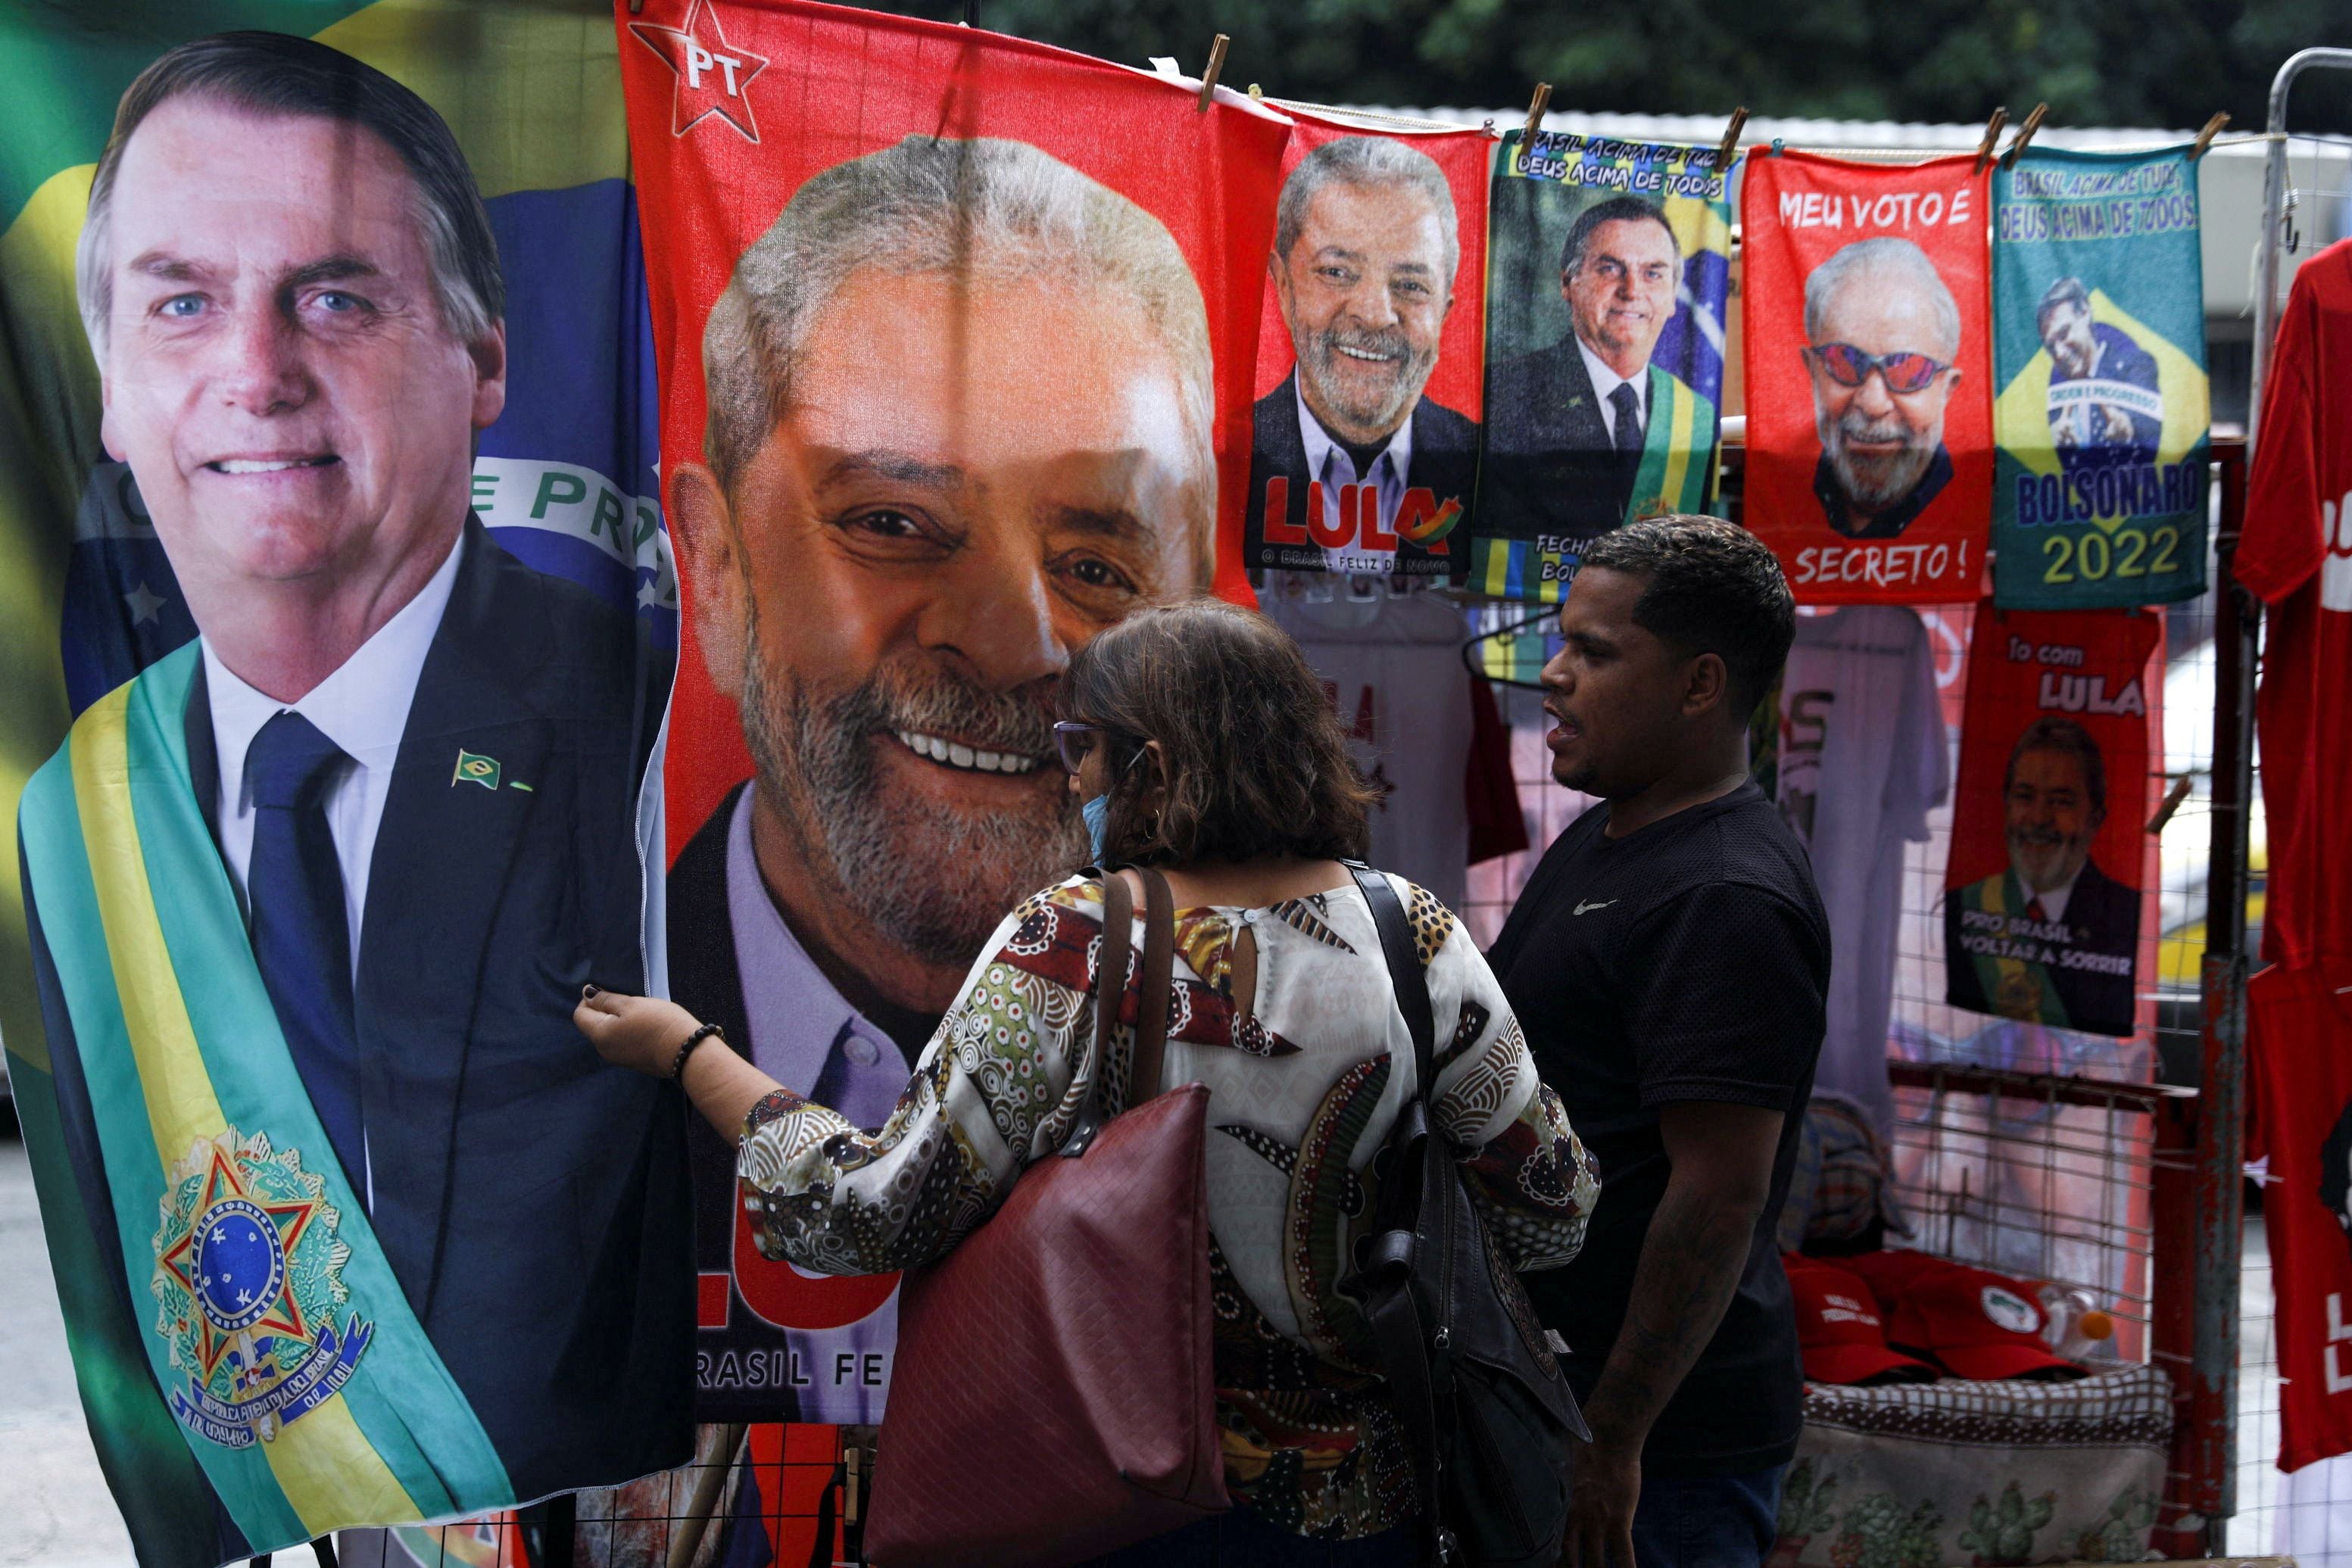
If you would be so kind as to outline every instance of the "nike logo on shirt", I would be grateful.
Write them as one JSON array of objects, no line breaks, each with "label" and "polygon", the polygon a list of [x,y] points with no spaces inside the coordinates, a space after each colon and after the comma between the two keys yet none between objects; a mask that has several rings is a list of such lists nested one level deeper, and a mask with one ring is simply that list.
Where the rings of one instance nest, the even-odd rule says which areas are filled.
[{"label": "nike logo on shirt", "polygon": [[1580,901],[1572,913],[1576,915],[1580,915],[1591,911],[1610,906],[1619,901],[1613,900],[1586,903]]}]

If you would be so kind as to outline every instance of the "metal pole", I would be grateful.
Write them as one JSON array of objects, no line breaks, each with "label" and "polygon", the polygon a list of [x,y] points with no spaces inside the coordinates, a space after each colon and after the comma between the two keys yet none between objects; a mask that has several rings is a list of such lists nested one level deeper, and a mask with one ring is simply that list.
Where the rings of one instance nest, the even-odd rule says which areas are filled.
[{"label": "metal pole", "polygon": [[2255,302],[2255,333],[2248,430],[2250,465],[2275,326],[2281,227],[2287,180],[2286,113],[2289,92],[2295,79],[2308,68],[2352,69],[2352,49],[2312,47],[2289,57],[2275,75],[2269,99],[2263,227],[2261,232],[2260,282]]},{"label": "metal pole", "polygon": [[2229,566],[2243,525],[2247,472],[2242,455],[2226,453],[2219,467],[2221,503],[2215,612],[2216,697],[2207,909],[2207,946],[2202,963],[2202,1075],[2196,1160],[2193,1263],[2195,1277],[2189,1413],[2194,1425],[2195,1506],[2206,1512],[2206,1551],[2221,1555],[2225,1522],[2236,1511],[2237,1406],[2242,1263],[2245,990],[2249,969],[2245,947],[2254,674],[2260,606],[2232,578]]}]

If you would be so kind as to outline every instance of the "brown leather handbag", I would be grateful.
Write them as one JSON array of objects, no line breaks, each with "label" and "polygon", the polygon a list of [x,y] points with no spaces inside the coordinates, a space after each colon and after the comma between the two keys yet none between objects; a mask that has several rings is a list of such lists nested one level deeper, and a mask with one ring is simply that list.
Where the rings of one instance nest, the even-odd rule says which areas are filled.
[{"label": "brown leather handbag", "polygon": [[940,1263],[908,1275],[864,1550],[879,1568],[1060,1568],[1187,1524],[1229,1507],[1213,1407],[1205,1164],[1206,1085],[1187,1084],[1135,1105],[1135,1086],[1160,1083],[1166,1036],[1173,946],[1171,899],[1164,879],[1144,869],[1148,916],[1128,1109],[1107,1120],[1109,1044],[1127,987],[1132,904],[1123,878],[1106,874],[1104,935],[1097,965],[1094,1093],[1061,1155],[1026,1168],[1000,1209]]}]

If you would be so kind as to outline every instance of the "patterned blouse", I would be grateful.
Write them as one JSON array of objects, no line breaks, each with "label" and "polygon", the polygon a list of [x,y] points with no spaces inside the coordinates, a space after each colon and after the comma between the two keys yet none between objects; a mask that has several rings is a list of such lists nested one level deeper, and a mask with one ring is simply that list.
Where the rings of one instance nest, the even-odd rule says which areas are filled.
[{"label": "patterned blouse", "polygon": [[[1335,1289],[1357,1225],[1367,1222],[1366,1173],[1414,1078],[1413,1054],[1368,905],[1353,885],[1257,909],[1210,906],[1179,909],[1164,1083],[1209,1085],[1208,1189],[1217,1408],[1230,1489],[1272,1523],[1303,1535],[1351,1539],[1409,1519],[1415,1508],[1409,1455],[1360,1310]],[[941,1257],[995,1208],[1024,1167],[1061,1147],[1099,1070],[1089,988],[1103,914],[1099,883],[1076,878],[1030,897],[1003,923],[940,1026],[887,1124],[872,1133],[787,1090],[770,1094],[748,1116],[739,1160],[742,1192],[764,1254],[827,1274],[872,1273],[915,1267]],[[1562,1265],[1577,1253],[1599,1190],[1595,1168],[1536,1067],[1497,982],[1465,928],[1427,892],[1396,878],[1427,978],[1438,1043],[1433,1124],[1452,1145],[1496,1247],[1520,1270]],[[1144,936],[1139,899],[1128,1000],[1111,1054],[1112,1088],[1124,1091]],[[1232,996],[1232,943],[1244,925],[1255,933],[1257,980],[1249,1017],[1237,1017]]]}]

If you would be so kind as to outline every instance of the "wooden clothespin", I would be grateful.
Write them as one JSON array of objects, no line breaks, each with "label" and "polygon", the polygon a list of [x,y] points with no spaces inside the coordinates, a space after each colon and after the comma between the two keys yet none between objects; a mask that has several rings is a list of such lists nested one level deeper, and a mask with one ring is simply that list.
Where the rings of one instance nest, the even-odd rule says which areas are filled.
[{"label": "wooden clothespin", "polygon": [[2048,108],[2046,102],[2037,104],[2021,125],[2001,160],[2004,168],[2013,168],[2019,157],[2040,128],[2046,115]]},{"label": "wooden clothespin", "polygon": [[1205,113],[1211,106],[1217,81],[1225,62],[1230,42],[1229,36],[1220,33],[1214,37],[1202,82],[1198,102],[1198,111]]},{"label": "wooden clothespin", "polygon": [[1534,90],[1529,111],[1523,129],[1521,156],[1523,161],[1529,155],[1533,140],[1538,130],[1541,120],[1548,109],[1552,90],[1549,83],[1538,83]]},{"label": "wooden clothespin", "polygon": [[1735,109],[1718,148],[1715,168],[1717,172],[1727,175],[1732,159],[1736,152],[1738,139],[1748,118],[1748,112],[1743,105]]},{"label": "wooden clothespin", "polygon": [[2200,131],[2189,154],[2189,162],[2198,162],[2208,151],[2214,138],[2230,122],[2231,117],[2227,111],[2214,113]]},{"label": "wooden clothespin", "polygon": [[2175,782],[2147,825],[2146,831],[2152,836],[2159,836],[2189,795],[2192,786],[2192,779],[2184,775]]},{"label": "wooden clothespin", "polygon": [[1975,158],[1974,173],[1981,176],[1994,153],[2000,133],[2006,122],[2006,107],[1997,107],[1991,113]]}]

